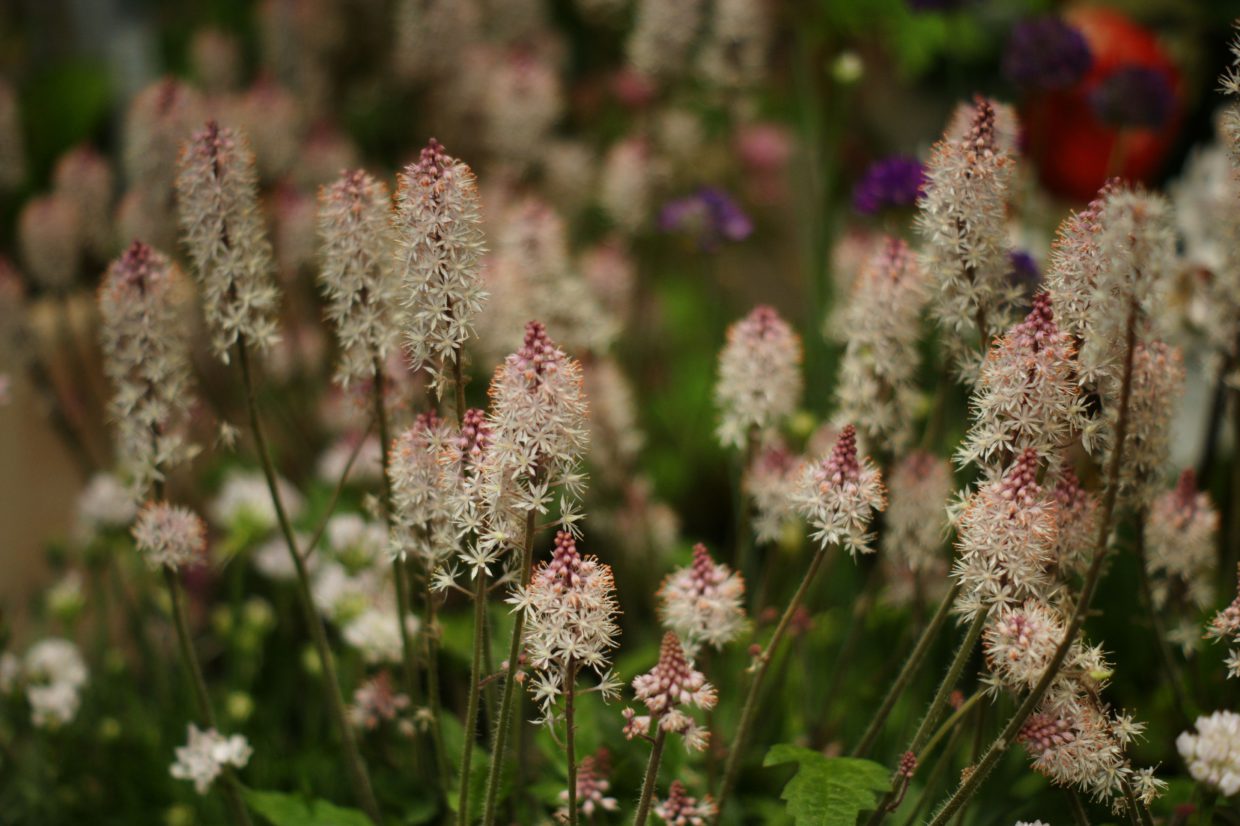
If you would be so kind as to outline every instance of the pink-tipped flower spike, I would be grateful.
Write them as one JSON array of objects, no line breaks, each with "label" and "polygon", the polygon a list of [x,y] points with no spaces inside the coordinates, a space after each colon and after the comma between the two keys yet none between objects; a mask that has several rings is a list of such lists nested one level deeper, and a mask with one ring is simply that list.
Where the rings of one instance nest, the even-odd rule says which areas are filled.
[{"label": "pink-tipped flower spike", "polygon": [[678,74],[684,67],[701,26],[704,3],[700,0],[689,0],[671,4],[655,0],[639,0],[635,14],[635,20],[627,45],[628,60],[632,68],[641,75],[654,79],[670,78]]},{"label": "pink-tipped flower spike", "polygon": [[97,258],[104,258],[114,251],[112,219],[113,173],[104,157],[87,145],[81,145],[63,154],[57,162],[53,176],[55,192],[69,199],[76,205],[85,246]]},{"label": "pink-tipped flower spike", "polygon": [[1182,593],[1194,610],[1209,607],[1214,598],[1213,576],[1215,568],[1216,537],[1219,525],[1219,515],[1207,493],[1198,489],[1194,470],[1186,469],[1182,473],[1175,488],[1156,498],[1150,508],[1146,521],[1147,569],[1151,577],[1155,607],[1162,609],[1172,594]]},{"label": "pink-tipped flower spike", "polygon": [[1097,536],[1098,501],[1096,496],[1083,489],[1075,472],[1066,466],[1059,471],[1053,490],[1058,516],[1058,528],[1055,555],[1062,575],[1083,574],[1091,561],[1089,557]]},{"label": "pink-tipped flower spike", "polygon": [[1109,181],[1085,209],[1069,214],[1060,225],[1052,248],[1051,261],[1045,276],[1046,289],[1051,296],[1057,323],[1061,330],[1070,336],[1078,347],[1084,340],[1089,326],[1103,263],[1099,243],[1103,210],[1108,197],[1118,185],[1118,181]]},{"label": "pink-tipped flower spike", "polygon": [[[594,756],[588,755],[582,759],[577,768],[576,793],[577,805],[589,823],[597,811],[610,812],[617,811],[619,807],[617,799],[606,795],[611,786],[607,776],[609,772],[609,756],[606,749],[600,749]],[[561,821],[568,822],[568,809],[562,806],[557,813]],[[569,796],[567,788],[560,793],[560,799],[567,803]]]},{"label": "pink-tipped flower spike", "polygon": [[858,457],[855,428],[850,424],[842,430],[832,451],[823,460],[806,467],[796,501],[799,509],[814,530],[812,537],[823,547],[837,543],[845,548],[854,556],[858,553],[872,553],[871,541],[873,537],[867,532],[875,512],[885,510],[886,500],[880,474],[868,457]]},{"label": "pink-tipped flower spike", "polygon": [[701,645],[705,644],[717,649],[739,637],[748,627],[744,604],[745,587],[743,578],[726,565],[715,562],[706,547],[700,543],[694,546],[692,563],[668,576],[659,590],[659,613],[665,627],[678,635],[688,656],[694,656]]},{"label": "pink-tipped flower spike", "polygon": [[771,306],[760,305],[728,328],[726,344],[720,354],[714,400],[720,411],[720,421],[716,434],[726,447],[744,448],[753,435],[760,438],[775,431],[795,410],[800,401],[802,390],[801,362],[802,353],[800,338]]},{"label": "pink-tipped flower spike", "polygon": [[[1173,402],[1181,397],[1186,376],[1181,355],[1178,349],[1157,341],[1138,344],[1134,353],[1131,397],[1129,404],[1128,438],[1125,445],[1120,481],[1121,495],[1134,507],[1146,507],[1159,492],[1169,460]],[[1117,412],[1111,407],[1107,421],[1112,430],[1116,425]]]},{"label": "pink-tipped flower spike", "polygon": [[176,571],[204,558],[207,547],[206,525],[198,515],[186,508],[171,505],[165,502],[150,502],[143,506],[139,513],[132,532],[138,549],[150,568],[157,569],[165,567]]},{"label": "pink-tipped flower spike", "polygon": [[873,255],[856,280],[843,322],[848,332],[846,348],[841,362],[838,395],[840,421],[856,423],[865,442],[898,453],[908,445],[919,395],[914,376],[919,362],[918,342],[920,331],[919,317],[926,299],[925,273],[905,241],[888,237]]},{"label": "pink-tipped flower spike", "polygon": [[192,401],[189,346],[182,310],[185,285],[178,270],[165,256],[137,240],[108,268],[99,292],[100,332],[105,371],[115,390],[109,409],[117,427],[119,461],[141,497],[148,494],[152,485],[171,468],[188,458],[192,451],[182,435]]},{"label": "pink-tipped flower spike", "polygon": [[441,392],[451,371],[451,364],[473,332],[473,322],[487,297],[480,282],[480,261],[485,248],[476,180],[470,166],[448,155],[441,144],[432,139],[417,160],[400,172],[395,222],[397,238],[396,269],[401,285],[407,326],[405,343],[414,369],[427,369],[437,390]]},{"label": "pink-tipped flower spike", "polygon": [[78,275],[84,248],[82,220],[74,200],[63,194],[56,193],[32,198],[24,205],[18,220],[18,240],[26,270],[38,285],[44,289],[59,293],[68,292]]},{"label": "pink-tipped flower spike", "polygon": [[962,464],[975,463],[992,472],[1003,467],[1014,456],[1026,448],[1032,448],[1043,456],[1054,457],[1074,437],[1088,430],[1088,419],[1085,403],[1077,381],[1072,342],[1055,323],[1050,296],[1045,292],[1034,297],[1032,310],[1023,322],[1012,327],[992,348],[983,364],[971,403],[974,422],[956,457]]},{"label": "pink-tipped flower spike", "polygon": [[985,484],[969,498],[959,518],[957,537],[957,558],[953,572],[964,588],[958,602],[958,609],[969,618],[997,604],[1015,604],[1032,597],[1046,599],[1054,588],[1055,552],[1057,536],[1057,508],[1054,499],[1045,493],[1037,481],[1040,461],[1036,451],[1026,448],[1003,475]]},{"label": "pink-tipped flower spike", "polygon": [[230,348],[241,342],[262,352],[278,341],[277,314],[280,295],[274,280],[272,251],[259,207],[254,158],[243,135],[212,120],[190,138],[181,155],[177,179],[178,210],[185,241],[201,291],[202,302],[216,356],[228,364]]},{"label": "pink-tipped flower spike", "polygon": [[319,196],[318,229],[322,246],[319,282],[328,300],[327,316],[335,328],[340,344],[340,361],[335,378],[342,385],[373,378],[397,346],[400,328],[399,284],[393,269],[394,240],[389,220],[390,203],[387,187],[362,170],[344,172],[335,183],[322,189]]},{"label": "pink-tipped flower spike", "polygon": [[517,610],[526,611],[525,644],[530,666],[535,671],[530,690],[542,713],[542,723],[549,725],[555,722],[557,701],[582,669],[593,671],[600,683],[587,691],[600,691],[606,700],[618,696],[619,684],[611,675],[609,659],[618,642],[619,628],[615,621],[620,614],[611,567],[592,556],[583,556],[578,552],[574,537],[565,530],[557,534],[552,558],[534,571],[528,588],[518,587],[508,601]]},{"label": "pink-tipped flower spike", "polygon": [[[983,633],[983,650],[993,679],[992,688],[1003,687],[1019,692],[1034,688],[1063,638],[1065,627],[1064,619],[1048,605],[1036,599],[1031,599],[1018,606],[1001,606],[991,617]],[[1081,660],[1081,645],[1077,641],[1063,667],[1069,671],[1079,665],[1073,659]]]},{"label": "pink-tipped flower spike", "polygon": [[482,37],[478,29],[481,22],[481,9],[475,0],[400,0],[396,3],[394,33],[395,47],[392,52],[395,72],[403,79],[425,81],[446,80],[458,69],[462,53],[473,43],[481,42]]},{"label": "pink-tipped flower spike", "polygon": [[925,451],[914,451],[901,460],[892,471],[888,482],[889,496],[885,530],[882,540],[883,553],[915,573],[931,570],[945,558],[940,552],[945,543],[949,528],[947,509],[952,490],[951,468],[948,462]]},{"label": "pink-tipped flower spike", "polygon": [[1205,638],[1223,641],[1232,647],[1225,662],[1229,677],[1240,678],[1240,587],[1238,587],[1237,596],[1228,606],[1216,614],[1207,626]]},{"label": "pink-tipped flower spike", "polygon": [[979,97],[968,113],[968,127],[955,135],[951,129],[934,147],[925,168],[925,180],[916,227],[926,243],[925,270],[941,280],[934,294],[933,312],[945,334],[945,342],[962,377],[974,378],[981,353],[989,346],[989,338],[1007,326],[1007,317],[1015,292],[1008,279],[1007,205],[1011,195],[1015,161],[997,125],[996,103]]},{"label": "pink-tipped flower spike", "polygon": [[412,553],[428,571],[434,572],[457,551],[459,545],[457,532],[453,519],[453,503],[443,483],[444,471],[442,457],[454,434],[446,422],[431,411],[418,415],[414,423],[394,439],[389,451],[389,471],[391,480],[393,509],[390,548],[394,556],[402,559]]},{"label": "pink-tipped flower spike", "polygon": [[718,702],[715,688],[688,661],[680,642],[673,632],[667,632],[663,638],[658,662],[652,670],[635,678],[632,683],[635,697],[645,705],[650,715],[638,716],[632,708],[624,710],[626,739],[646,735],[652,722],[663,732],[681,734],[685,739],[686,746],[694,750],[704,750],[708,743],[709,733],[681,709],[697,707],[708,711]]},{"label": "pink-tipped flower spike", "polygon": [[656,804],[652,812],[663,822],[669,826],[706,826],[717,814],[718,809],[709,795],[700,800],[689,795],[687,790],[680,780],[674,780],[669,788],[668,797]]}]

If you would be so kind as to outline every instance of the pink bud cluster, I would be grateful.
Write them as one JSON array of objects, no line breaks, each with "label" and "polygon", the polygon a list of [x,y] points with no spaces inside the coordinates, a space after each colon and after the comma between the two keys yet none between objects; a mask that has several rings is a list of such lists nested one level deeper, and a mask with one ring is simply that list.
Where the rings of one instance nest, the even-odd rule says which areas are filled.
[{"label": "pink bud cluster", "polygon": [[681,709],[696,707],[710,711],[717,702],[716,690],[688,660],[677,636],[669,631],[663,636],[658,663],[652,670],[635,678],[632,683],[635,697],[646,706],[650,715],[638,716],[631,707],[624,710],[626,738],[645,736],[653,723],[664,732],[681,734],[689,748],[701,751],[707,746],[710,733]]},{"label": "pink bud cluster", "polygon": [[674,780],[669,788],[668,796],[656,804],[652,812],[668,826],[706,826],[717,814],[718,808],[709,794],[700,800],[688,794],[686,787],[680,780]]},{"label": "pink bud cluster", "polygon": [[745,584],[743,578],[727,566],[714,561],[706,547],[699,543],[694,547],[692,563],[668,576],[658,592],[660,616],[665,627],[677,635],[691,657],[703,643],[718,649],[739,637],[748,627],[744,605]]},{"label": "pink bud cluster", "polygon": [[1151,505],[1146,521],[1145,534],[1147,556],[1146,560],[1156,608],[1163,608],[1173,596],[1180,595],[1194,610],[1208,607],[1214,599],[1213,575],[1215,571],[1216,539],[1220,518],[1207,492],[1198,490],[1194,470],[1186,469],[1182,473],[1175,488],[1157,497]]},{"label": "pink bud cluster", "polygon": [[886,497],[879,472],[866,457],[858,457],[855,428],[850,424],[842,430],[832,451],[822,460],[806,468],[796,500],[798,508],[813,528],[813,538],[823,547],[834,544],[841,545],[853,555],[874,552],[870,544],[872,537],[867,531],[875,513],[886,508]]}]

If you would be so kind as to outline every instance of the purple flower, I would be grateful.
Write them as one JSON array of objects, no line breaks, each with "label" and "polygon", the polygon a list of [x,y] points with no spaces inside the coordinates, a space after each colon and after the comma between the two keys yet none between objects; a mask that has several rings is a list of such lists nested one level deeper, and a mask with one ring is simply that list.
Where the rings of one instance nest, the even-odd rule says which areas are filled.
[{"label": "purple flower", "polygon": [[1009,253],[1009,261],[1010,267],[1008,275],[1010,283],[1021,288],[1026,295],[1033,295],[1041,281],[1041,276],[1037,262],[1029,252],[1017,249]]},{"label": "purple flower", "polygon": [[717,187],[705,186],[693,194],[670,201],[664,205],[659,218],[659,228],[665,232],[686,232],[696,235],[702,249],[714,249],[722,241],[739,241],[749,237],[753,228],[752,221],[731,196]]},{"label": "purple flower", "polygon": [[1003,59],[1003,71],[1007,78],[1018,87],[1032,91],[1042,91],[1068,87],[1080,80],[1090,69],[1093,61],[1089,46],[1080,31],[1055,15],[1024,20],[1013,28]]},{"label": "purple flower", "polygon": [[1097,118],[1109,126],[1116,128],[1138,128],[1157,129],[1164,125],[1171,115],[1175,105],[1175,92],[1165,71],[1143,66],[1128,66],[1119,68],[1099,83],[1090,94],[1090,104]]},{"label": "purple flower", "polygon": [[912,206],[916,203],[924,184],[924,172],[921,163],[915,158],[904,156],[893,156],[873,163],[869,166],[855,186],[853,192],[853,204],[856,211],[863,214],[875,214],[887,208]]}]

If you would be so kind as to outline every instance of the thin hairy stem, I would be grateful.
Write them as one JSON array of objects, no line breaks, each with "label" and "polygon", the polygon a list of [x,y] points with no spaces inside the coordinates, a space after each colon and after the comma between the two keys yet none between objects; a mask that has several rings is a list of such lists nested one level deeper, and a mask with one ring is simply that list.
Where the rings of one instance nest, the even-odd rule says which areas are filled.
[{"label": "thin hairy stem", "polygon": [[666,739],[666,733],[660,725],[657,730],[647,765],[641,795],[632,826],[645,826],[653,803],[659,766]]},{"label": "thin hairy stem", "polygon": [[[191,639],[184,604],[184,593],[176,573],[172,568],[165,566],[162,571],[168,589],[181,659],[190,678],[200,721],[205,728],[216,729],[216,722],[205,681]],[[222,793],[235,823],[239,826],[250,826],[251,821],[241,795],[240,784],[230,768],[222,773]]]},{"label": "thin hairy stem", "polygon": [[277,478],[258,410],[246,341],[243,337],[238,342],[237,349],[252,432],[279,526],[295,568],[298,597],[320,664],[330,715],[342,743],[346,765],[357,802],[370,820],[376,824],[383,823],[379,807],[374,795],[368,773],[360,753],[354,732],[349,723],[334,661],[322,619],[315,609],[304,557],[299,550],[296,538],[279,492]]},{"label": "thin hairy stem", "polygon": [[477,733],[482,676],[486,615],[487,576],[481,571],[475,574],[474,611],[474,627],[470,682],[466,710],[461,761],[457,824],[467,826],[469,821],[468,810],[471,764]]},{"label": "thin hairy stem", "polygon": [[1056,677],[1084,621],[1098,584],[1108,553],[1108,539],[1117,502],[1121,464],[1128,430],[1136,334],[1138,306],[1134,299],[1130,299],[1127,324],[1123,373],[1116,428],[1116,438],[1107,473],[1107,483],[1092,561],[1064,636],[1038,682],[1027,696],[969,775],[931,821],[931,826],[943,826],[953,814],[968,802],[1003,754],[1014,744],[1024,722],[1035,710]]},{"label": "thin hairy stem", "polygon": [[955,754],[955,746],[961,735],[964,727],[953,727],[943,750],[937,758],[925,780],[924,791],[905,820],[903,826],[913,826],[929,798],[928,793],[936,787],[948,769]]},{"label": "thin hairy stem", "polygon": [[854,757],[864,757],[873,745],[895,704],[905,690],[930,649],[947,617],[961,588],[960,581],[956,581],[941,602],[935,614],[923,631],[913,649],[887,693],[853,753]]},{"label": "thin hairy stem", "polygon": [[1065,790],[1069,803],[1074,822],[1078,826],[1090,826],[1089,819],[1083,803],[1078,793],[1072,789]]},{"label": "thin hairy stem", "polygon": [[977,691],[957,707],[953,712],[938,728],[917,753],[917,762],[920,766],[946,734],[953,731],[962,719],[983,699],[984,695],[983,691]]},{"label": "thin hairy stem", "polygon": [[435,756],[436,769],[438,773],[440,793],[445,795],[450,776],[443,736],[442,720],[443,714],[440,690],[439,659],[439,640],[440,632],[437,616],[437,603],[432,588],[431,573],[428,569],[425,580],[427,660],[427,696],[431,714],[430,726]]},{"label": "thin hairy stem", "polygon": [[567,783],[568,798],[567,802],[569,815],[568,820],[570,826],[577,826],[578,822],[577,799],[577,771],[575,737],[575,687],[576,667],[571,662],[566,670],[567,676],[565,688],[565,703],[566,735],[565,746],[568,772]]},{"label": "thin hairy stem", "polygon": [[833,556],[838,546],[831,545],[821,547],[817,550],[801,583],[785,610],[772,636],[764,650],[758,655],[753,666],[754,674],[743,707],[737,731],[731,743],[717,802],[718,810],[714,823],[718,825],[722,820],[725,804],[734,785],[748,737],[756,717],[762,685],[774,653],[781,642],[797,610],[803,601],[816,575],[829,556]]},{"label": "thin hairy stem", "polygon": [[1150,579],[1146,563],[1145,528],[1146,510],[1142,509],[1137,513],[1134,534],[1134,547],[1138,565],[1138,574],[1142,597],[1167,681],[1171,686],[1175,706],[1182,728],[1192,721],[1189,710],[1190,706],[1184,688],[1184,681],[1167,638],[1161,617],[1155,605]]},{"label": "thin hairy stem", "polygon": [[[487,784],[483,822],[485,826],[490,826],[494,823],[500,782],[509,732],[512,724],[513,708],[517,683],[516,676],[519,666],[525,619],[525,610],[517,610],[515,614],[507,667],[505,671],[503,693],[495,733]],[[526,521],[520,585],[524,587],[528,586],[532,571],[533,547],[536,519],[536,513],[532,508],[527,515]]]}]

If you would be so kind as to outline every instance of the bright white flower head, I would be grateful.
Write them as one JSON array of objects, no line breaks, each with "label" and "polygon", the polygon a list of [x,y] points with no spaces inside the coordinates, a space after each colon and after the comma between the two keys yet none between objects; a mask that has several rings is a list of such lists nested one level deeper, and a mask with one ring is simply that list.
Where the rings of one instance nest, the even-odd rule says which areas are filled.
[{"label": "bright white flower head", "polygon": [[399,175],[395,224],[399,244],[396,254],[396,270],[401,282],[406,320],[406,346],[414,369],[426,369],[431,375],[436,388],[442,390],[453,360],[472,334],[474,319],[487,297],[480,280],[480,261],[485,248],[476,180],[470,166],[448,155],[439,143],[432,138],[417,162],[406,167]]},{"label": "bright white flower head", "polygon": [[518,587],[508,601],[517,610],[524,610],[526,618],[525,646],[531,668],[537,673],[530,687],[547,725],[553,721],[556,701],[582,668],[588,668],[601,678],[604,696],[614,693],[614,683],[609,676],[609,658],[617,645],[619,609],[611,567],[590,556],[581,556],[573,536],[566,530],[557,534],[552,558],[534,570],[528,587]]},{"label": "bright white flower head", "polygon": [[202,294],[202,300],[216,356],[228,364],[230,349],[244,339],[246,345],[265,352],[278,340],[277,315],[280,295],[274,279],[274,262],[258,200],[254,156],[242,134],[210,120],[205,128],[195,133],[182,152],[177,179],[179,219]]},{"label": "bright white flower head", "polygon": [[919,318],[926,299],[925,273],[905,242],[889,237],[877,250],[856,279],[842,325],[848,332],[846,347],[841,363],[838,392],[840,421],[856,423],[865,443],[899,453],[908,444],[919,393],[915,380],[918,363]]},{"label": "bright white flower head", "polygon": [[697,707],[710,711],[717,702],[716,690],[687,659],[680,642],[674,633],[669,631],[663,636],[658,663],[651,671],[635,677],[632,684],[636,698],[644,704],[649,712],[649,716],[638,716],[632,708],[625,708],[623,715],[626,721],[625,734],[627,739],[646,734],[652,722],[663,732],[681,734],[685,739],[686,746],[693,750],[703,750],[709,742],[709,732],[683,711],[682,707]]},{"label": "bright white flower head", "polygon": [[801,361],[802,355],[800,339],[788,324],[770,306],[760,305],[744,318],[728,327],[727,341],[720,354],[714,400],[721,413],[717,434],[724,446],[744,448],[752,435],[762,436],[772,432],[795,411],[802,393]]},{"label": "bright white flower head", "polygon": [[813,537],[820,545],[840,544],[854,556],[858,553],[872,553],[871,536],[867,531],[875,513],[886,508],[885,493],[880,474],[867,457],[858,457],[855,428],[850,424],[842,430],[832,451],[822,460],[806,467],[796,499],[797,505],[814,530]]},{"label": "bright white flower head", "polygon": [[337,369],[337,381],[345,387],[352,381],[372,378],[396,347],[400,329],[398,280],[393,268],[394,239],[389,219],[390,201],[386,185],[361,170],[344,172],[336,182],[320,191],[318,217],[322,265],[318,279],[328,300],[327,316],[335,328],[340,344],[340,362]]},{"label": "bright white flower head", "polygon": [[901,562],[913,572],[929,570],[943,559],[941,551],[948,533],[947,507],[952,491],[952,476],[949,462],[924,451],[914,451],[901,460],[892,471],[888,481],[889,499],[882,545],[884,554]]},{"label": "bright white flower head", "polygon": [[709,794],[700,800],[689,795],[686,788],[678,779],[671,784],[667,798],[658,802],[652,812],[668,826],[705,826],[713,820],[719,810]]},{"label": "bright white flower head", "polygon": [[726,565],[715,562],[704,544],[694,546],[692,564],[678,570],[666,577],[658,592],[659,612],[663,625],[681,639],[687,655],[694,656],[701,645],[706,644],[718,649],[739,637],[748,627],[744,604],[744,579]]},{"label": "bright white flower head", "polygon": [[171,766],[170,773],[176,779],[192,781],[198,794],[205,795],[212,784],[227,767],[242,768],[248,763],[253,751],[245,737],[241,735],[224,736],[214,729],[200,729],[191,723],[187,726],[188,737],[186,745],[175,748],[176,760]]},{"label": "bright white flower head", "polygon": [[1153,594],[1156,607],[1163,608],[1169,599],[1179,592],[1195,609],[1207,608],[1213,601],[1214,593],[1213,582],[1216,554],[1216,536],[1219,524],[1219,515],[1206,492],[1198,490],[1194,471],[1188,468],[1181,475],[1176,487],[1155,499],[1147,516],[1145,534],[1147,552],[1147,567],[1153,581]]},{"label": "bright white flower head", "polygon": [[99,294],[104,367],[115,391],[109,410],[116,423],[121,467],[131,476],[137,495],[144,498],[169,469],[188,458],[193,452],[182,436],[192,401],[189,347],[182,310],[184,284],[178,270],[165,256],[137,240],[107,270]]},{"label": "bright white flower head", "polygon": [[54,729],[68,724],[76,717],[81,701],[80,692],[72,686],[63,682],[53,682],[45,685],[30,685],[27,690],[27,699],[31,708],[31,718],[33,725],[39,728]]},{"label": "bright white flower head", "polygon": [[1178,736],[1176,743],[1179,753],[1188,766],[1190,774],[1194,779],[1227,797],[1240,793],[1240,714],[1229,711],[1217,711],[1209,715],[1198,717],[1195,723],[1196,731],[1185,731]]},{"label": "bright white flower head", "polygon": [[166,502],[148,502],[140,511],[132,532],[138,549],[152,571],[165,566],[175,571],[204,559],[207,545],[206,525],[198,515],[186,508],[172,505]]}]

